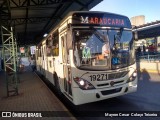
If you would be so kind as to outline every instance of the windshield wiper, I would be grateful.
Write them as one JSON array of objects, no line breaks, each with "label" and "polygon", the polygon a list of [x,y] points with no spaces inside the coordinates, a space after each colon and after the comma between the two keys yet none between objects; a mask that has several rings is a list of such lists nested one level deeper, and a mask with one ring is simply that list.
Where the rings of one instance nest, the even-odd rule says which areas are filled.
[{"label": "windshield wiper", "polygon": [[115,34],[114,37],[114,42],[117,41],[115,42],[119,41],[120,42],[122,35],[124,29],[122,28],[120,28],[120,32],[117,32],[116,36]]},{"label": "windshield wiper", "polygon": [[98,30],[93,27],[91,27],[89,28],[93,30],[93,34],[102,42],[107,41],[107,38],[109,41],[108,36],[107,37],[99,32],[100,31],[96,31]]}]

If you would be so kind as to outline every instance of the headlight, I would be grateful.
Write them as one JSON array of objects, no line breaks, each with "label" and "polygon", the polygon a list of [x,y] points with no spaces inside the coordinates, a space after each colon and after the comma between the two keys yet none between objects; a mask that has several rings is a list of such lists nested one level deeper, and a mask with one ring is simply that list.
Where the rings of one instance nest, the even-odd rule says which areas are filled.
[{"label": "headlight", "polygon": [[86,90],[95,89],[95,88],[92,84],[87,81],[83,79],[78,77],[75,77],[73,78],[74,80],[82,90]]},{"label": "headlight", "polygon": [[131,75],[134,77],[137,77],[137,72],[135,72]]},{"label": "headlight", "polygon": [[84,86],[85,84],[84,80],[80,80],[79,83],[81,86]]},{"label": "headlight", "polygon": [[134,71],[130,77],[129,78],[127,82],[131,82],[135,80],[137,76],[137,71]]}]

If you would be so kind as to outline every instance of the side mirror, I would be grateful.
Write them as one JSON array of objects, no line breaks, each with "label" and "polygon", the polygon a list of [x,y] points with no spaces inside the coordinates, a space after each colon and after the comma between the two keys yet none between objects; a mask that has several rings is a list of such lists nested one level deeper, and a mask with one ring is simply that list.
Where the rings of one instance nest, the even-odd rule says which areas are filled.
[{"label": "side mirror", "polygon": [[135,41],[138,41],[138,32],[137,31],[133,31],[133,36]]}]

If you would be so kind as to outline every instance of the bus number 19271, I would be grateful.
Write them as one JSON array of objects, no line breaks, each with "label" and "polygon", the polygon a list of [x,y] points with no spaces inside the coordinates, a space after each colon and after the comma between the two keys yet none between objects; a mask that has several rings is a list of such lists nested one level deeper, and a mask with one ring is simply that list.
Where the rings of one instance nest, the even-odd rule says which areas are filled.
[{"label": "bus number 19271", "polygon": [[107,80],[107,74],[99,74],[95,75],[91,75],[89,76],[91,79],[91,81],[98,81]]}]

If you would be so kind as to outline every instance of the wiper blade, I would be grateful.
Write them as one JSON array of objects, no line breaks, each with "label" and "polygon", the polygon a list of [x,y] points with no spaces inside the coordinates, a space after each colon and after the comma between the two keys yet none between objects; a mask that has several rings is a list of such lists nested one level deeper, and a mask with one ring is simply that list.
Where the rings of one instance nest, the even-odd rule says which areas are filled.
[{"label": "wiper blade", "polygon": [[121,40],[122,34],[124,29],[122,28],[120,28],[120,32],[117,32],[116,36],[115,34],[114,36],[114,40],[119,41]]},{"label": "wiper blade", "polygon": [[100,31],[96,31],[98,30],[93,27],[89,27],[95,32],[93,32],[96,37],[103,42],[108,40],[109,42],[108,35],[107,37],[99,32]]}]

